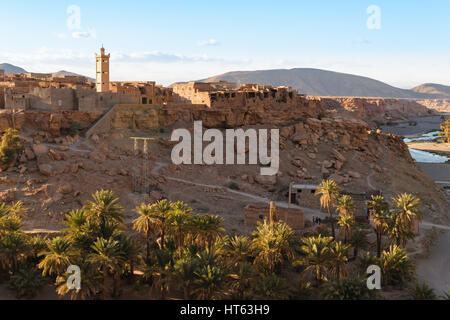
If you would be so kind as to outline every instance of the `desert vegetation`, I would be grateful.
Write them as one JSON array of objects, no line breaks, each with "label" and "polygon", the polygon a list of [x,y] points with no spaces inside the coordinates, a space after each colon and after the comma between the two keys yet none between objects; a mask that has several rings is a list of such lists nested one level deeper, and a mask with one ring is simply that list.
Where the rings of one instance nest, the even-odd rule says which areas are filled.
[{"label": "desert vegetation", "polygon": [[[126,288],[151,299],[376,299],[381,297],[380,292],[367,290],[366,271],[369,265],[377,264],[382,270],[383,288],[406,288],[414,281],[415,267],[403,248],[413,236],[409,232],[411,217],[420,217],[419,200],[411,195],[401,195],[393,200],[392,208],[380,197],[374,197],[369,204],[376,226],[373,231],[380,239],[387,238],[389,246],[377,240],[377,250],[373,253],[368,247],[367,234],[371,232],[369,226],[356,223],[353,214],[354,202],[347,196],[339,197],[339,189],[329,181],[323,183],[324,189],[318,192],[330,213],[337,208],[339,231],[334,236],[327,230],[297,234],[285,223],[274,218],[263,222],[249,235],[228,234],[222,226],[222,220],[219,216],[198,214],[185,203],[163,200],[149,204],[142,204],[134,210],[139,216],[132,222],[125,221],[124,209],[112,191],[103,190],[96,192],[84,206],[67,214],[64,221],[65,228],[59,236],[53,237],[32,236],[24,233],[22,220],[27,211],[21,203],[0,205],[0,280],[20,298],[29,298],[38,295],[43,284],[51,284],[62,299],[112,299],[121,298]],[[81,271],[81,289],[69,290],[67,284],[68,277],[67,268],[72,265],[79,266]],[[410,288],[412,298],[422,299],[436,298],[423,283]]]},{"label": "desert vegetation", "polygon": [[441,134],[444,143],[450,143],[450,119],[448,119],[443,123],[441,125]]}]

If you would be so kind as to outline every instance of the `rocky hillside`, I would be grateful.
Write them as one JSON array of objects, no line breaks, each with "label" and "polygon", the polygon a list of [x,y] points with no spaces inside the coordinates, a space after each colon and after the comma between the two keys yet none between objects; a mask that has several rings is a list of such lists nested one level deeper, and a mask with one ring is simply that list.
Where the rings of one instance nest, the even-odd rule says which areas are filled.
[{"label": "rocky hillside", "polygon": [[[244,204],[237,196],[208,191],[207,187],[198,188],[191,184],[184,185],[171,178],[211,185],[225,186],[232,181],[237,183],[241,191],[271,199],[286,201],[286,192],[291,181],[315,184],[327,177],[335,180],[346,190],[358,193],[381,190],[388,198],[401,192],[414,193],[423,200],[426,219],[437,222],[449,222],[449,206],[442,191],[413,162],[406,146],[399,137],[370,129],[362,120],[336,118],[323,107],[323,101],[305,99],[304,106],[274,110],[236,110],[226,109],[214,110],[182,107],[178,108],[150,108],[144,112],[143,108],[119,110],[111,120],[111,131],[88,138],[66,136],[63,129],[73,120],[88,126],[98,118],[99,114],[63,112],[59,113],[25,112],[16,114],[14,122],[21,131],[23,149],[14,165],[3,172],[0,181],[0,198],[4,201],[23,201],[28,209],[27,228],[61,228],[60,223],[65,213],[72,209],[80,207],[98,189],[112,189],[119,196],[131,219],[135,206],[141,201],[151,201],[164,196],[174,200],[183,200],[197,209],[213,212],[224,217],[227,225],[240,230]],[[194,120],[203,120],[205,127],[225,128],[279,128],[281,136],[281,164],[278,176],[268,178],[259,176],[259,166],[173,166],[170,159],[171,147],[169,140],[173,127],[191,128]],[[151,192],[145,195],[137,195],[132,192],[134,168],[139,168],[143,161],[133,155],[130,137],[140,135],[155,137],[155,142],[150,147],[148,176]],[[0,115],[0,126],[9,126],[13,123],[10,112],[4,111]],[[140,117],[136,117],[136,112],[141,112]],[[139,118],[138,122],[131,120]]]}]

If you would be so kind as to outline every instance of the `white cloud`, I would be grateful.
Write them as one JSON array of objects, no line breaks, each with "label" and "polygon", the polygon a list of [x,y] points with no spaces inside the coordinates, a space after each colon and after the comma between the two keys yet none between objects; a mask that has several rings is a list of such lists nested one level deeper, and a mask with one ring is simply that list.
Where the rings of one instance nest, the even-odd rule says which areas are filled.
[{"label": "white cloud", "polygon": [[87,31],[76,31],[72,32],[72,38],[77,39],[83,38],[86,39],[96,39],[96,31],[93,29],[91,29]]},{"label": "white cloud", "polygon": [[59,33],[55,35],[58,37],[56,38],[63,39],[67,38],[67,35],[62,33]]},{"label": "white cloud", "polygon": [[206,40],[202,40],[197,42],[197,45],[200,46],[218,46],[220,43],[215,39],[210,39]]}]

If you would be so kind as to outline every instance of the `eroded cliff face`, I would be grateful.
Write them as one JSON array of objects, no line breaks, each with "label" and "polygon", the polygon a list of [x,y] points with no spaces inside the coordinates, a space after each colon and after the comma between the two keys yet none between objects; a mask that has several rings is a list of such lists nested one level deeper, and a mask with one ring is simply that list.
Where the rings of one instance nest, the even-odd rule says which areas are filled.
[{"label": "eroded cliff face", "polygon": [[401,99],[375,98],[341,97],[310,97],[310,99],[321,101],[326,108],[333,114],[336,114],[344,117],[360,119],[372,125],[389,122],[390,121],[406,121],[410,117],[424,116],[432,114],[434,111],[430,109],[424,104],[415,100]]},{"label": "eroded cliff face", "polygon": [[417,104],[418,103],[430,109],[434,110],[438,112],[446,113],[450,113],[450,99],[431,99],[427,100],[417,100]]}]

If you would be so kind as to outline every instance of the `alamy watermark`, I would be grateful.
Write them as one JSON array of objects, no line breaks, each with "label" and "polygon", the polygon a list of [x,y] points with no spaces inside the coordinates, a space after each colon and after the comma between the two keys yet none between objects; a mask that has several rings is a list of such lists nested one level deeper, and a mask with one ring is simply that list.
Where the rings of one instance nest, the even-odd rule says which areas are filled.
[{"label": "alamy watermark", "polygon": [[80,290],[81,288],[81,270],[79,266],[75,265],[72,265],[68,267],[67,272],[70,276],[68,278],[66,282],[67,288],[70,290]]},{"label": "alamy watermark", "polygon": [[[236,165],[261,165],[260,174],[264,176],[272,176],[277,174],[279,170],[279,129],[274,129],[270,130],[270,157],[268,153],[268,142],[269,138],[267,129],[249,129],[245,131],[242,129],[226,129],[224,138],[223,132],[217,129],[208,129],[203,133],[202,121],[196,121],[194,124],[194,130],[193,139],[190,131],[186,129],[177,129],[173,131],[171,138],[171,142],[179,142],[172,150],[171,158],[173,163],[177,165],[183,164],[188,165],[194,164],[199,165]],[[203,149],[204,142],[210,142],[207,146]],[[224,143],[226,155],[224,155]],[[248,164],[246,161],[248,152]],[[248,140],[248,149],[246,143]]]},{"label": "alamy watermark", "polygon": [[370,265],[367,270],[367,274],[370,275],[367,280],[367,288],[370,290],[381,290],[381,269],[379,266],[375,265]]},{"label": "alamy watermark", "polygon": [[367,8],[366,13],[371,16],[368,17],[366,24],[367,28],[371,30],[380,30],[381,28],[381,9],[379,6],[375,5],[371,5]]}]

